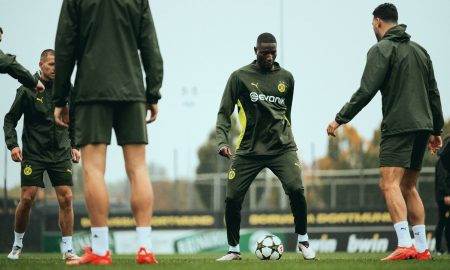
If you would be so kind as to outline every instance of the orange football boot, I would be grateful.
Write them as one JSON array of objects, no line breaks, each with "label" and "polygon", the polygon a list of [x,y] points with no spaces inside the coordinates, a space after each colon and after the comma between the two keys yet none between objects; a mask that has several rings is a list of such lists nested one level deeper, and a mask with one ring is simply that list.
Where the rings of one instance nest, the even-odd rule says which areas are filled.
[{"label": "orange football boot", "polygon": [[155,257],[153,253],[148,253],[145,248],[141,247],[138,252],[137,256],[136,261],[138,264],[158,264],[158,262]]},{"label": "orange football boot", "polygon": [[112,259],[110,255],[110,251],[106,251],[108,252],[103,256],[102,256],[92,253],[92,248],[87,246],[84,250],[85,254],[83,254],[79,260],[68,261],[67,260],[66,265],[74,265],[87,264],[104,265],[108,265],[112,264]]},{"label": "orange football boot", "polygon": [[415,255],[415,259],[420,260],[429,260],[433,259],[429,250],[430,249],[426,249],[425,251],[421,253],[417,252],[416,257]]},{"label": "orange football boot", "polygon": [[402,260],[413,259],[416,257],[417,253],[417,252],[415,249],[414,245],[413,245],[409,247],[397,247],[397,249],[388,256],[387,257],[382,259],[382,261],[398,260]]}]

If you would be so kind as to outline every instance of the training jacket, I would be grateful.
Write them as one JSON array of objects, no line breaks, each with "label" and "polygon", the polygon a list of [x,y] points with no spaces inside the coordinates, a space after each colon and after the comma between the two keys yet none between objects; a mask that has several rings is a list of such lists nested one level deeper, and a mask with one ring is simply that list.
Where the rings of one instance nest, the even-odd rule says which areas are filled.
[{"label": "training jacket", "polygon": [[445,196],[450,196],[450,141],[448,141],[440,150],[438,153],[439,158],[436,164],[435,173],[435,183],[436,201],[442,204]]},{"label": "training jacket", "polygon": [[[149,6],[148,0],[124,0],[120,1],[104,0],[63,0],[57,31],[55,45],[56,76],[55,81],[55,94],[54,98],[56,106],[62,107],[69,94],[71,75],[76,64],[77,68],[74,90],[77,94],[73,101],[76,104],[80,102],[105,101],[131,101],[157,103],[160,98],[160,90],[163,74],[163,65],[156,34]],[[146,76],[146,91],[144,85],[141,64],[141,60]]]},{"label": "training jacket", "polygon": [[[52,85],[53,81],[42,81],[46,88],[43,92],[40,93],[28,88],[21,86],[17,91],[16,97],[9,111],[5,116],[3,129],[5,134],[5,141],[9,150],[11,150],[15,147],[19,146],[15,128],[22,115],[24,115],[24,119],[22,135],[22,152],[24,160],[31,160],[50,163],[63,161],[71,158],[71,143],[68,129],[61,127],[55,123],[54,114],[54,104],[52,98],[53,94]],[[35,77],[40,78],[36,73]]]},{"label": "training jacket", "polygon": [[353,95],[348,103],[344,105],[335,118],[337,123],[344,124],[350,121],[362,108],[366,106],[380,89],[382,97],[382,108],[383,118],[381,129],[383,135],[388,135],[421,130],[429,130],[434,135],[440,135],[444,124],[440,98],[434,74],[432,63],[426,50],[416,43],[410,40],[410,35],[405,32],[407,25],[397,25],[387,31],[383,38],[368,51],[367,60],[360,87]]},{"label": "training jacket", "polygon": [[35,88],[38,82],[38,80],[32,76],[30,72],[16,61],[16,56],[9,54],[5,54],[0,49],[0,73],[7,73],[12,77],[16,79],[22,84],[29,88]]},{"label": "training jacket", "polygon": [[293,136],[291,128],[291,108],[294,90],[294,78],[290,72],[280,67],[276,62],[273,70],[268,72],[262,71],[254,62],[235,71],[231,75],[224,91],[216,122],[216,136],[219,149],[225,146],[229,146],[229,132],[231,128],[231,121],[230,117],[234,111],[235,105],[237,105],[241,131],[237,144],[236,154],[248,156],[259,155],[274,155],[297,149]]}]

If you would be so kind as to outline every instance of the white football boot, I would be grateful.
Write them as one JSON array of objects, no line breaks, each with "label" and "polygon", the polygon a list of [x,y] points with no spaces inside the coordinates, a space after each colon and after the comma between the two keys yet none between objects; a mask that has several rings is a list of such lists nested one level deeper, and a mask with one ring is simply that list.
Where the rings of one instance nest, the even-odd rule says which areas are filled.
[{"label": "white football boot", "polygon": [[216,261],[225,261],[240,260],[242,259],[241,255],[238,253],[233,252],[229,252],[220,258],[216,259]]},{"label": "white football boot", "polygon": [[69,261],[72,260],[80,260],[80,257],[72,250],[68,250],[67,252],[63,253],[63,255],[62,259],[65,260]]},{"label": "white football boot", "polygon": [[307,247],[301,243],[298,243],[298,247],[303,256],[305,260],[315,260],[316,256],[315,252],[310,245]]},{"label": "white football boot", "polygon": [[13,246],[12,250],[11,251],[8,255],[7,258],[11,260],[18,260],[19,258],[19,256],[22,250],[22,247],[17,246]]}]

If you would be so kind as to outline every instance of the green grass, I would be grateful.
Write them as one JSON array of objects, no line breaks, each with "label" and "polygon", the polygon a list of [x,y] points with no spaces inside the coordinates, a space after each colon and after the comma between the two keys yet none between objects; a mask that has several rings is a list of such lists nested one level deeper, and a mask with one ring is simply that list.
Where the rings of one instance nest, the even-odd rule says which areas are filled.
[{"label": "green grass", "polygon": [[[134,256],[118,255],[113,255],[113,265],[105,267],[109,269],[164,269],[199,270],[208,269],[217,270],[228,269],[232,270],[247,269],[267,270],[278,269],[297,269],[306,270],[311,269],[328,270],[333,270],[342,269],[346,270],[361,269],[367,270],[398,269],[418,269],[422,270],[429,269],[449,269],[450,263],[450,255],[437,257],[431,261],[419,261],[413,260],[389,262],[381,262],[380,259],[388,254],[373,253],[371,254],[352,254],[344,253],[318,254],[319,261],[304,261],[300,254],[290,253],[285,253],[280,261],[260,261],[252,254],[244,252],[242,261],[222,262],[216,262],[215,259],[223,254],[209,253],[210,254],[188,255],[158,255],[157,259],[161,262],[157,265],[137,265],[134,260]],[[95,269],[102,268],[105,266],[66,266],[62,260],[59,254],[31,254],[23,253],[19,261],[9,261],[6,257],[7,254],[0,254],[0,270],[6,269],[37,270],[43,269],[47,270],[68,269]]]}]

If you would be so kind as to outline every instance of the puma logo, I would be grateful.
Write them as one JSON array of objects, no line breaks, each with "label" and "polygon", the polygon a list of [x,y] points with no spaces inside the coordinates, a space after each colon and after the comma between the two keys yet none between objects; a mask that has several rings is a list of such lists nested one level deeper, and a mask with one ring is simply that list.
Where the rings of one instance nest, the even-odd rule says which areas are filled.
[{"label": "puma logo", "polygon": [[43,97],[39,98],[37,96],[36,100],[42,103],[43,103]]},{"label": "puma logo", "polygon": [[252,87],[253,85],[258,91],[259,89],[258,84],[260,83],[251,83]]}]

